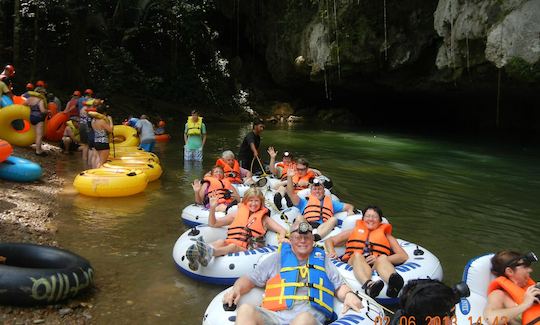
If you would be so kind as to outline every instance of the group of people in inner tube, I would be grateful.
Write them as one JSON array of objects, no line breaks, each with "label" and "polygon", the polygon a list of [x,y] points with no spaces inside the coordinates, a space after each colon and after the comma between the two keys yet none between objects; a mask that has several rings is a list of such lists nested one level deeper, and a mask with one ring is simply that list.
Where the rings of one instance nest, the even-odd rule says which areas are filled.
[{"label": "group of people in inner tube", "polygon": [[[201,238],[188,249],[189,267],[195,271],[200,265],[207,266],[213,256],[220,256],[257,247],[255,243],[260,243],[268,229],[278,233],[281,241],[286,241],[286,230],[269,218],[269,211],[264,205],[264,194],[255,187],[248,189],[236,212],[226,214],[224,218],[216,220],[215,213],[219,211],[226,211],[228,207],[240,201],[238,193],[232,184],[240,182],[252,176],[246,171],[242,172],[231,151],[225,151],[210,173],[206,175],[203,181],[195,180],[192,185],[196,203],[205,204],[209,211],[209,226],[214,227],[230,226],[227,238],[210,244],[204,243]],[[394,266],[405,262],[408,256],[391,234],[391,225],[382,223],[382,212],[380,208],[370,205],[364,212],[366,218],[358,221],[354,230],[347,231],[325,241],[330,258],[337,257],[334,249],[335,245],[346,245],[345,261],[354,267],[356,277],[364,286],[366,293],[375,298],[385,284],[381,281],[371,282],[371,268],[377,270],[388,286],[387,296],[396,297],[404,284],[403,278],[395,271]],[[281,175],[286,177],[286,192],[291,201],[303,214],[297,218],[297,222],[306,222],[313,230],[315,242],[327,236],[338,223],[335,213],[346,211],[348,215],[354,214],[354,207],[350,204],[338,201],[325,194],[324,183],[317,178],[307,180],[304,175],[308,174],[308,162],[304,159],[298,159],[292,168],[292,162],[285,171],[281,170]],[[308,197],[300,197],[297,193],[302,188],[310,188],[311,192]],[[269,151],[275,159],[275,151],[272,147]],[[359,229],[363,229],[363,235],[359,235]],[[227,176],[222,165],[227,169]]]},{"label": "group of people in inner tube", "polygon": [[[426,324],[427,316],[437,316],[451,320],[455,312],[455,306],[461,297],[468,296],[468,288],[463,282],[451,288],[439,281],[427,279],[411,281],[404,287],[404,280],[395,270],[395,266],[407,261],[408,256],[392,235],[392,225],[383,222],[383,212],[378,206],[367,206],[363,212],[363,219],[357,221],[354,227],[324,241],[325,250],[314,247],[314,243],[327,235],[337,223],[334,213],[345,211],[350,215],[354,213],[354,206],[334,200],[324,192],[324,183],[315,177],[306,183],[302,182],[305,175],[310,174],[308,162],[303,159],[294,160],[290,153],[284,153],[283,159],[272,171],[285,182],[286,192],[291,204],[299,208],[302,214],[294,223],[288,235],[286,230],[270,218],[268,209],[264,205],[264,195],[258,188],[253,187],[246,191],[237,211],[217,220],[214,214],[218,211],[226,211],[229,206],[239,201],[239,195],[232,185],[252,178],[249,172],[241,169],[232,152],[226,150],[203,182],[196,180],[192,183],[197,203],[204,204],[209,208],[209,226],[214,227],[228,226],[227,238],[206,244],[200,236],[188,249],[186,255],[192,270],[207,266],[212,258],[259,247],[264,244],[264,234],[269,230],[276,232],[281,243],[279,251],[272,257],[257,265],[252,274],[240,278],[226,295],[224,303],[230,306],[238,303],[240,297],[255,286],[267,287],[262,307],[243,305],[237,311],[237,324],[280,324],[284,323],[309,324],[321,324],[334,317],[331,301],[334,296],[345,302],[345,309],[352,308],[356,310],[361,308],[361,299],[356,295],[352,294],[328,259],[337,258],[335,247],[345,245],[346,249],[342,260],[351,265],[355,276],[369,296],[376,297],[387,282],[387,297],[396,297],[402,292],[397,316],[393,320],[394,324],[399,324],[399,318],[415,316],[417,324]],[[496,262],[500,252],[493,258],[494,273],[500,264],[504,265],[502,275],[521,288],[516,295],[503,292],[508,287],[492,285],[486,310],[486,319],[504,315],[509,319],[524,312],[523,319],[532,324],[529,319],[538,317],[540,290],[532,286],[530,262],[534,258],[515,253],[501,263]],[[298,191],[306,187],[312,190],[308,198],[298,197]],[[285,290],[288,298],[277,304],[276,292]],[[319,284],[322,280],[324,289],[317,290],[306,281]],[[370,278],[375,269],[382,280],[374,281]],[[274,163],[277,152],[269,147],[270,156]]]}]

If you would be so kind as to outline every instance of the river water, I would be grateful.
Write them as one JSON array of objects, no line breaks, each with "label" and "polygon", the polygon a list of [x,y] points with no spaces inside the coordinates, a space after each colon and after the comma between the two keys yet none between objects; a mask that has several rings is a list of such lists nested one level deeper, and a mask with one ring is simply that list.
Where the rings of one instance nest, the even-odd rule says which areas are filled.
[{"label": "river water", "polygon": [[[350,132],[316,129],[312,126],[282,126],[267,126],[263,134],[262,147],[275,146],[280,153],[286,150],[307,158],[310,163],[332,179],[335,193],[344,201],[361,208],[369,204],[379,205],[393,224],[395,236],[420,244],[434,253],[442,261],[447,285],[460,280],[465,263],[472,257],[504,248],[513,248],[520,251],[535,250],[539,254],[540,204],[540,156],[537,150],[475,139],[445,139],[376,132]],[[166,324],[199,324],[209,302],[222,288],[196,282],[177,272],[172,257],[173,244],[186,229],[180,222],[180,211],[194,200],[190,182],[209,169],[223,150],[232,148],[234,152],[249,129],[246,125],[232,124],[221,125],[207,124],[209,132],[203,165],[183,164],[181,149],[182,134],[174,134],[170,143],[157,145],[156,153],[160,156],[164,174],[160,180],[149,184],[144,193],[127,198],[101,199],[73,195],[73,188],[69,184],[59,197],[60,209],[58,238],[61,245],[89,259],[96,272],[96,288],[93,312],[95,323]],[[57,163],[57,173],[70,181],[83,169],[77,157],[71,156]]]}]

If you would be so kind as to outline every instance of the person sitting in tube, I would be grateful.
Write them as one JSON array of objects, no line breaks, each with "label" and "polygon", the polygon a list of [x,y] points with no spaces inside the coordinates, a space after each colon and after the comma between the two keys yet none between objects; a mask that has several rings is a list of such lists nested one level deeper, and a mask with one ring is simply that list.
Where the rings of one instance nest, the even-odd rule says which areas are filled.
[{"label": "person sitting in tube", "polygon": [[204,204],[206,208],[209,208],[209,194],[218,193],[218,206],[216,207],[216,211],[220,212],[228,210],[226,209],[240,201],[240,197],[239,194],[232,184],[225,178],[223,168],[219,166],[212,167],[211,176],[206,176],[202,182],[196,178],[192,184],[195,196],[195,202],[198,204]]},{"label": "person sitting in tube", "polygon": [[287,192],[292,202],[303,214],[298,217],[299,221],[307,221],[314,228],[315,238],[316,241],[327,236],[338,223],[335,213],[346,211],[348,215],[354,214],[354,209],[353,205],[335,200],[329,195],[325,194],[324,182],[315,177],[311,182],[310,187],[311,194],[307,197],[301,197],[295,192],[293,179],[296,179],[297,172],[302,165],[301,163],[297,163],[297,169],[290,169],[287,174]]},{"label": "person sitting in tube", "polygon": [[[234,152],[227,150],[222,153],[221,158],[217,159],[215,165],[222,167],[224,171],[225,179],[226,179],[233,184],[243,184],[250,185],[254,183],[254,181],[252,178],[252,173],[248,170],[240,167],[239,163],[235,158]],[[212,172],[208,172],[205,176],[210,176]]]},{"label": "person sitting in tube", "polygon": [[[308,188],[310,183],[312,183],[314,178],[321,175],[320,171],[309,167],[309,164],[307,160],[303,158],[299,158],[295,163],[293,168],[292,163],[287,170],[286,176],[290,175],[290,171],[294,169],[295,173],[292,177],[294,191],[295,193],[301,190]],[[286,200],[287,206],[291,207],[296,204],[291,200],[291,196],[287,191],[287,179],[275,185],[275,188],[277,192],[274,197],[274,202],[277,207],[280,211],[282,207],[281,200],[283,196]],[[275,156],[276,153],[271,153],[271,150],[269,150],[269,154]]]},{"label": "person sitting in tube", "polygon": [[[325,242],[325,247],[330,257],[337,258],[335,246],[346,246],[345,254],[340,258],[353,267],[353,272],[357,280],[363,285],[362,287],[369,296],[374,298],[377,297],[384,286],[385,281],[388,285],[386,295],[393,298],[397,297],[404,284],[404,280],[395,270],[395,266],[403,263],[408,259],[408,255],[403,249],[392,235],[392,226],[387,223],[383,223],[383,212],[378,206],[369,205],[363,212],[363,218],[357,221],[355,228],[343,231],[337,235],[329,238]],[[375,282],[371,280],[374,268],[382,279]]]},{"label": "person sitting in tube", "polygon": [[282,161],[276,163],[275,161],[278,151],[275,150],[274,147],[269,147],[267,151],[270,157],[270,161],[269,166],[271,173],[282,181],[286,181],[287,173],[288,168],[295,168],[296,164],[292,153],[288,151],[284,151],[282,157]]},{"label": "person sitting in tube", "polygon": [[166,133],[165,129],[166,123],[164,120],[160,119],[157,125],[157,128],[155,128],[155,135],[162,135]]},{"label": "person sitting in tube", "polygon": [[323,324],[333,321],[337,316],[334,310],[334,297],[343,302],[342,314],[351,309],[358,312],[363,307],[361,298],[352,291],[338,271],[336,267],[321,248],[315,246],[311,226],[305,222],[296,222],[291,226],[290,243],[285,242],[281,244],[279,250],[273,253],[263,261],[257,264],[252,272],[239,278],[228,292],[224,296],[223,301],[228,310],[234,310],[239,302],[240,298],[256,286],[266,288],[261,306],[254,306],[250,304],[243,304],[238,307],[235,324]]},{"label": "person sitting in tube", "polygon": [[236,212],[228,214],[224,218],[216,219],[215,215],[216,209],[219,203],[219,193],[211,193],[210,198],[209,226],[217,228],[225,226],[228,226],[228,233],[226,239],[216,241],[209,244],[205,243],[202,237],[198,237],[195,244],[189,247],[186,254],[189,261],[189,267],[194,271],[198,269],[199,263],[206,268],[213,256],[221,256],[250,249],[257,248],[265,246],[263,239],[268,229],[278,233],[280,242],[284,240],[287,233],[286,229],[269,217],[269,211],[264,205],[264,194],[257,188],[253,187],[247,190]]},{"label": "person sitting in tube", "polygon": [[484,310],[484,315],[486,323],[491,324],[498,320],[502,323],[503,320],[511,324],[540,324],[540,283],[536,283],[529,275],[533,272],[532,263],[539,261],[537,257],[533,252],[523,254],[509,250],[502,250],[494,255],[491,260],[492,264],[491,272],[498,277],[489,284],[488,291],[487,304]]}]

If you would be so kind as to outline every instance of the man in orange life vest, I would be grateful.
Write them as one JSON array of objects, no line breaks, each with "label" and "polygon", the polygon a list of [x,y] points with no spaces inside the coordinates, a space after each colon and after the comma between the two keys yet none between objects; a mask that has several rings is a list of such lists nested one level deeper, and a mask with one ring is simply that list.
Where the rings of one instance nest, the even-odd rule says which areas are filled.
[{"label": "man in orange life vest", "polygon": [[[322,324],[336,316],[333,310],[333,302],[334,296],[344,303],[343,312],[352,309],[358,312],[362,307],[361,299],[347,285],[335,266],[325,254],[324,250],[315,246],[311,226],[305,222],[296,222],[291,228],[290,243],[282,243],[279,250],[257,265],[251,274],[243,276],[237,280],[231,290],[224,295],[224,305],[232,306],[238,304],[240,297],[256,286],[265,287],[265,295],[262,306],[258,307],[248,304],[241,305],[237,312],[236,324]],[[285,297],[281,294],[284,290]],[[322,288],[318,286],[322,283]]]},{"label": "man in orange life vest", "polygon": [[300,221],[306,220],[314,228],[315,236],[317,241],[329,234],[337,224],[337,219],[333,214],[346,210],[348,215],[354,214],[354,207],[350,204],[334,200],[330,196],[325,194],[324,184],[319,179],[315,178],[310,186],[311,192],[310,196],[306,198],[299,197],[295,190],[293,181],[296,177],[298,170],[302,167],[299,162],[296,169],[289,169],[287,173],[287,193],[294,205],[302,212],[302,216],[299,217]]},{"label": "man in orange life vest", "polygon": [[530,276],[533,270],[531,264],[539,260],[532,251],[524,255],[517,252],[508,250],[504,250],[495,254],[491,260],[492,264],[492,272],[497,278],[491,282],[488,288],[488,300],[484,312],[485,321],[489,324],[500,322],[509,322],[509,324],[525,324],[527,325],[540,324],[540,290],[539,285],[532,280]]}]

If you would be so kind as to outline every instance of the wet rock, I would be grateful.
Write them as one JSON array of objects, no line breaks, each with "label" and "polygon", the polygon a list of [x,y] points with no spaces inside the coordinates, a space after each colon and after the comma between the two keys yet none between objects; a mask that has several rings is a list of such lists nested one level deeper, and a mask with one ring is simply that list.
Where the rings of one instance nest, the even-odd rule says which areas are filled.
[{"label": "wet rock", "polygon": [[60,316],[64,316],[73,312],[73,309],[69,308],[63,308],[59,310],[59,312]]},{"label": "wet rock", "polygon": [[45,320],[43,319],[37,319],[33,321],[33,324],[40,324],[45,323]]}]

